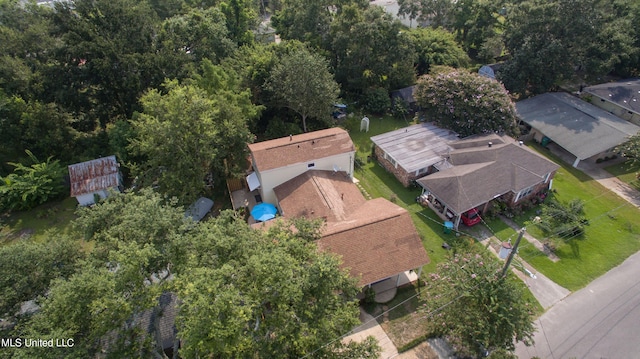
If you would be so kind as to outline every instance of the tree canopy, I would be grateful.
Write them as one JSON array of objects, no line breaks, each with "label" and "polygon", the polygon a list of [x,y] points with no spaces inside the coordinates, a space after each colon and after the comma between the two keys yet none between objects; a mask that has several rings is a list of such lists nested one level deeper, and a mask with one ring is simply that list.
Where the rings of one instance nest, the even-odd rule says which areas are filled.
[{"label": "tree canopy", "polygon": [[[64,355],[72,357],[92,357],[102,352],[108,357],[165,357],[156,320],[171,309],[175,313],[176,342],[182,340],[179,355],[185,359],[214,355],[221,358],[250,357],[256,358],[299,357],[309,354],[322,358],[346,357],[375,358],[378,352],[375,340],[348,345],[332,342],[359,323],[356,280],[339,267],[339,259],[331,254],[319,251],[313,241],[319,237],[319,222],[296,222],[297,231],[291,231],[292,223],[284,222],[266,231],[252,229],[234,212],[224,212],[217,218],[197,223],[184,216],[183,208],[149,189],[135,193],[114,194],[92,208],[81,209],[76,225],[77,233],[95,244],[85,260],[78,261],[78,247],[61,256],[57,249],[38,256],[49,260],[25,261],[17,268],[30,270],[18,276],[35,276],[38,287],[15,286],[17,295],[2,297],[4,309],[13,308],[20,299],[42,294],[40,310],[13,333],[25,337],[45,337],[58,336],[75,339],[75,346],[65,349]],[[47,357],[46,348],[21,348],[14,353],[19,357]],[[3,261],[25,259],[24,246],[10,246]],[[160,299],[169,292],[180,299],[170,308]],[[149,325],[142,327],[136,318],[153,311]],[[0,269],[7,273],[15,269],[2,265]],[[52,243],[52,247],[38,247],[41,251],[58,248]],[[56,270],[41,274],[53,264]]]},{"label": "tree canopy", "polygon": [[299,48],[284,56],[279,63],[274,66],[266,86],[284,106],[291,109],[301,116],[304,133],[307,131],[307,118],[313,118],[325,123],[329,117],[331,107],[335,103],[339,93],[339,88],[328,68],[327,61],[318,55],[305,48]]},{"label": "tree canopy", "polygon": [[460,354],[476,356],[498,349],[513,350],[516,340],[531,344],[534,331],[533,320],[533,305],[524,298],[521,284],[501,275],[497,261],[487,253],[475,253],[471,251],[464,251],[461,253],[455,254],[445,262],[439,265],[437,271],[429,275],[424,292],[427,296],[427,303],[424,309],[428,316],[426,322],[433,334],[445,335],[455,347]]},{"label": "tree canopy", "polygon": [[517,121],[515,107],[508,94],[501,83],[463,70],[445,68],[439,70],[435,73],[423,76],[418,81],[415,97],[417,101],[431,117],[429,117],[443,127],[453,130],[463,137],[475,134],[494,132],[504,132],[508,134],[518,134]]}]

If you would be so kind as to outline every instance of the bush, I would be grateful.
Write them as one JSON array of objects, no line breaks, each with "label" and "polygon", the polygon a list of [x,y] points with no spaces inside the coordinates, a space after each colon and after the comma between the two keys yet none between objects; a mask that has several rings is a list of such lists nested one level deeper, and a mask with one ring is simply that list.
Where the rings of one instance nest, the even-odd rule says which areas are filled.
[{"label": "bush", "polygon": [[29,167],[19,163],[9,163],[15,167],[14,172],[5,177],[0,177],[0,209],[19,210],[27,210],[51,200],[60,198],[65,189],[63,179],[66,169],[58,163],[60,161],[51,161],[51,157],[45,162],[40,163],[30,151],[26,151],[34,163]]},{"label": "bush", "polygon": [[388,92],[383,88],[376,88],[372,89],[366,90],[363,96],[363,105],[366,110],[373,113],[378,114],[383,114],[387,112],[391,106],[391,101],[389,97]]}]

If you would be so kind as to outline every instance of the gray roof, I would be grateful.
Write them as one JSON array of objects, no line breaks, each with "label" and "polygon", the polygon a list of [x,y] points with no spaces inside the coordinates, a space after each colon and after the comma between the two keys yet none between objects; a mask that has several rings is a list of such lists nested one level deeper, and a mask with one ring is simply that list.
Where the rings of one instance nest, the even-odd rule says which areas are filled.
[{"label": "gray roof", "polygon": [[452,131],[440,128],[428,123],[423,123],[371,137],[372,142],[388,154],[407,172],[413,172],[433,165],[442,161],[445,154],[452,149],[447,143],[458,139],[457,134]]},{"label": "gray roof", "polygon": [[600,98],[610,101],[627,110],[640,114],[640,79],[627,79],[620,81],[601,84],[587,87],[583,89],[584,92],[589,93]]},{"label": "gray roof", "polygon": [[520,119],[539,131],[578,158],[582,160],[606,151],[626,141],[628,137],[636,134],[640,129],[639,127],[580,99],[566,93],[546,93],[516,103],[516,110]]},{"label": "gray roof", "polygon": [[214,201],[208,198],[201,197],[195,201],[185,212],[185,217],[191,217],[194,221],[198,222],[198,221],[202,220],[211,209],[214,205]]},{"label": "gray roof", "polygon": [[[449,208],[458,214],[483,204],[493,199],[509,192],[517,192],[540,183],[544,182],[546,175],[557,170],[559,166],[528,148],[505,136],[492,135],[474,136],[475,137],[455,142],[454,146],[458,147],[450,153],[449,160],[453,167],[441,171],[416,180],[419,184],[433,194]],[[488,147],[488,142],[492,142],[492,146]]]}]

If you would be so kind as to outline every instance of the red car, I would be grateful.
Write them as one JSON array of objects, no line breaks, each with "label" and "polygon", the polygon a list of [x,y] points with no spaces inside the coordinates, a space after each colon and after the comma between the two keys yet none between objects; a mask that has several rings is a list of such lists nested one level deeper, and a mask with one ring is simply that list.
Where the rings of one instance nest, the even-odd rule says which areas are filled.
[{"label": "red car", "polygon": [[480,222],[481,218],[479,212],[474,208],[462,214],[461,217],[462,222],[467,226],[470,227]]}]

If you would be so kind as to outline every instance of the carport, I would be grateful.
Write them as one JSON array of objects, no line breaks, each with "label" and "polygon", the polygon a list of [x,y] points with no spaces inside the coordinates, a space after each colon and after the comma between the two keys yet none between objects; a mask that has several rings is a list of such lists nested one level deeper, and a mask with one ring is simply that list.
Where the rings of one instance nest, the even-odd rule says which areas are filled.
[{"label": "carport", "polygon": [[535,140],[542,143],[545,136],[576,157],[572,167],[577,167],[580,161],[612,152],[615,147],[623,143],[629,138],[640,131],[639,127],[593,105],[567,93],[546,93],[516,103],[517,114],[521,121],[532,127],[530,135]]}]

